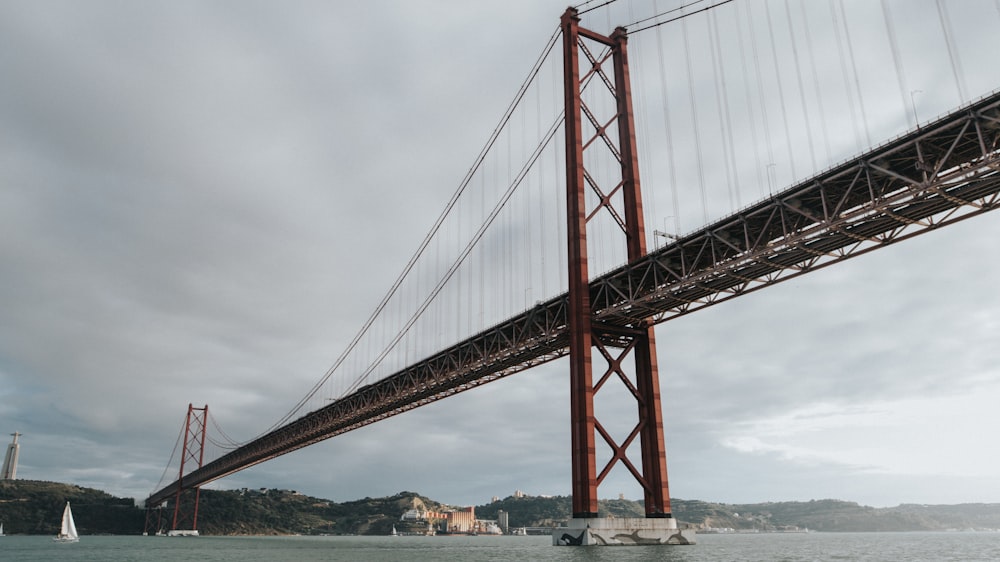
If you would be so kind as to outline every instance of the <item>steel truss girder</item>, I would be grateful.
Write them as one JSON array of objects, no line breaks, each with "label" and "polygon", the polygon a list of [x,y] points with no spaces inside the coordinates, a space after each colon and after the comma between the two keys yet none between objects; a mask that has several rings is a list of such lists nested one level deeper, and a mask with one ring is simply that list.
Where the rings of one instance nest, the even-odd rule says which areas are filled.
[{"label": "steel truss girder", "polygon": [[[914,131],[902,136],[715,223],[590,282],[593,322],[613,326],[627,326],[647,317],[659,323],[997,208],[1000,200],[1000,98],[1000,91]],[[566,293],[478,334],[412,366],[269,433],[183,477],[183,487],[195,487],[306,446],[566,355],[568,351]],[[179,480],[147,497],[146,506],[157,505],[177,492]]]},{"label": "steel truss girder", "polygon": [[175,494],[181,486],[185,488],[204,484],[276,457],[418,407],[555,359],[568,354],[568,334],[566,324],[566,299],[564,294],[545,303],[540,303],[518,316],[499,324],[380,381],[360,388],[353,393],[270,432],[209,463],[149,496],[146,501],[146,506],[155,506]]},{"label": "steel truss girder", "polygon": [[590,283],[594,319],[609,324],[626,326],[648,317],[657,323],[797,276],[996,208],[1000,203],[1000,95],[996,94],[818,175],[764,201],[725,218]]}]

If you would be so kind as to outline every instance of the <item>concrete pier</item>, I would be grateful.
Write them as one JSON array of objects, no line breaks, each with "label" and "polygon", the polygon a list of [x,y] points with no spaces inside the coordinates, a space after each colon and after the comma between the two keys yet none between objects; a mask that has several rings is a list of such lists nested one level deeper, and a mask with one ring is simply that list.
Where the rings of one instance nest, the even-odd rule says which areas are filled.
[{"label": "concrete pier", "polygon": [[575,518],[570,520],[568,526],[555,529],[552,536],[554,546],[626,546],[649,545],[695,545],[695,530],[679,530],[675,519],[671,518]]}]

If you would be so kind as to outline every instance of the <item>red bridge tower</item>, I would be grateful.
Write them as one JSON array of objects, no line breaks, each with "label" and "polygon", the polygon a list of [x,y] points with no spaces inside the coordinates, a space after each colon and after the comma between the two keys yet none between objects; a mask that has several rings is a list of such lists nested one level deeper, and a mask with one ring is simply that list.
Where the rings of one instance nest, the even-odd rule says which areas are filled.
[{"label": "red bridge tower", "polygon": [[[645,235],[626,45],[626,29],[619,27],[608,37],[580,27],[577,11],[570,7],[563,16],[565,119],[567,184],[570,360],[573,505],[573,519],[569,528],[554,532],[553,544],[686,544],[694,541],[679,532],[670,507],[653,323],[648,320],[629,326],[605,325],[593,319],[590,306],[587,240],[587,224],[604,211],[622,228],[629,263],[646,255]],[[646,519],[599,519],[597,488],[618,462],[623,464],[644,490]],[[624,385],[638,406],[638,424],[620,444],[616,441],[595,416],[594,395],[607,383],[616,378]],[[584,164],[584,150],[601,150],[620,164],[620,180],[614,185],[598,185],[598,175],[589,173]],[[583,102],[583,93],[587,87],[604,88],[614,99],[615,114],[605,121]],[[613,453],[601,471],[597,472],[595,444],[598,434]],[[595,384],[593,375],[592,354],[595,346],[608,365]],[[627,457],[627,449],[638,438],[641,449],[641,470]],[[587,44],[597,44],[604,54],[595,56]],[[613,68],[610,76],[604,65],[610,61]],[[626,360],[632,355],[631,376]],[[587,59],[581,66],[580,53]]]}]

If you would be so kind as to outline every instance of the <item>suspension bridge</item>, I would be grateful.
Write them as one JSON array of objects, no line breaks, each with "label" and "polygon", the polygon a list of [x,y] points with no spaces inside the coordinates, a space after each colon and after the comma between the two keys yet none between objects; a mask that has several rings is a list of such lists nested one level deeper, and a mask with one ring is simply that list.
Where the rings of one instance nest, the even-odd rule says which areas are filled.
[{"label": "suspension bridge", "polygon": [[[613,468],[624,467],[644,490],[647,518],[671,520],[653,326],[995,209],[1000,203],[1000,94],[987,85],[972,88],[964,69],[976,67],[961,48],[952,21],[957,3],[932,2],[935,51],[943,62],[942,92],[915,90],[908,83],[923,71],[903,46],[908,30],[891,2],[882,1],[877,10],[833,0],[816,12],[799,3],[746,3],[728,0],[661,7],[653,1],[649,14],[614,12],[612,3],[569,8],[469,172],[398,279],[343,354],[297,406],[260,435],[213,459],[204,459],[209,410],[189,407],[177,479],[149,494],[147,507],[175,500],[172,528],[196,527],[197,500],[192,515],[181,513],[181,493],[304,447],[565,356],[570,365],[574,519],[595,524],[598,487]],[[618,380],[636,405],[635,423],[619,436],[593,414],[598,392]],[[869,80],[856,52],[877,36],[895,80]],[[606,34],[580,23],[604,10],[631,23]],[[919,116],[916,95],[937,99],[937,118]],[[874,142],[885,121],[896,123],[890,140]],[[673,217],[673,228],[650,234],[645,227]],[[1000,5],[981,4],[982,16],[1000,19]],[[608,365],[597,370],[592,355]]]}]

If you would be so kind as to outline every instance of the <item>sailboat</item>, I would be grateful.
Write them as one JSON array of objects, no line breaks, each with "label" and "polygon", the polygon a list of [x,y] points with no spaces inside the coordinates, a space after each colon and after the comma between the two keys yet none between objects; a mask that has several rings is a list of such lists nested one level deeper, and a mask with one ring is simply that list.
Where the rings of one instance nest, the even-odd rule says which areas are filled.
[{"label": "sailboat", "polygon": [[60,534],[53,538],[54,541],[62,543],[78,542],[79,539],[69,503],[67,501],[62,517]]},{"label": "sailboat", "polygon": [[1,537],[5,536],[3,528],[3,524],[4,523],[0,522],[0,537]]}]

